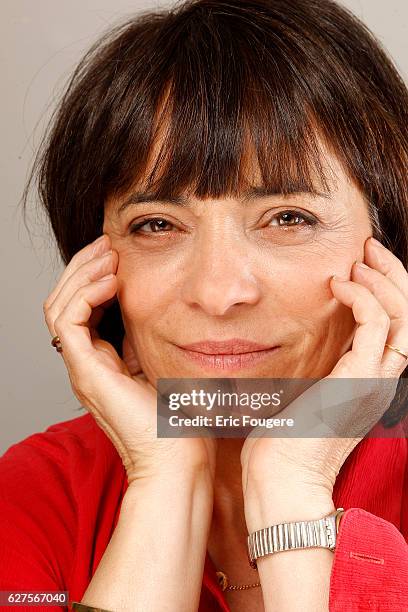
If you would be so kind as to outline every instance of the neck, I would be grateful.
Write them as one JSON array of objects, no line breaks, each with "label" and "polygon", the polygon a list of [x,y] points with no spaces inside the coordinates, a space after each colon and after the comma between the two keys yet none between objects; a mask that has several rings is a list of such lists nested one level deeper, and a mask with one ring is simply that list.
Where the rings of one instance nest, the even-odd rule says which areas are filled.
[{"label": "neck", "polygon": [[218,438],[214,491],[214,519],[227,521],[235,517],[237,510],[243,507],[242,490],[242,475],[240,457],[241,450],[244,442],[243,438]]},{"label": "neck", "polygon": [[248,564],[246,539],[248,534],[245,519],[242,492],[242,479],[240,455],[244,439],[239,438],[232,439],[223,438],[218,439],[216,468],[214,486],[214,497],[213,514],[208,543],[208,552],[217,570],[230,571],[232,580],[240,580],[244,582],[248,576],[254,578]]}]

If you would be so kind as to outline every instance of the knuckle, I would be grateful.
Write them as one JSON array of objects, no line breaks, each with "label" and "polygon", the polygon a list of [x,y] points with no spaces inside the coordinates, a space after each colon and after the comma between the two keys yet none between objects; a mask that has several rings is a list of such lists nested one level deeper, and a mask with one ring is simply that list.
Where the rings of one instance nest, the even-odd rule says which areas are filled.
[{"label": "knuckle", "polygon": [[44,315],[46,315],[51,305],[51,300],[48,298],[43,302],[42,307]]},{"label": "knuckle", "polygon": [[372,294],[368,287],[358,284],[356,284],[355,289],[357,292],[358,298],[361,299],[371,298]]},{"label": "knuckle", "polygon": [[63,330],[64,324],[64,316],[61,312],[55,319],[54,322],[54,328],[57,334],[60,335],[62,328]]},{"label": "knuckle", "polygon": [[395,260],[389,259],[388,254],[384,254],[380,261],[382,272],[387,275],[392,272],[393,269],[395,265]]},{"label": "knuckle", "polygon": [[380,295],[384,294],[387,290],[388,293],[388,288],[384,283],[383,278],[372,280],[371,289],[375,294]]},{"label": "knuckle", "polygon": [[377,312],[376,317],[377,322],[383,327],[389,327],[391,322],[389,316],[382,308],[378,308]]},{"label": "knuckle", "polygon": [[394,320],[398,322],[399,325],[405,329],[408,329],[408,304],[403,310],[402,314],[394,317]]},{"label": "knuckle", "polygon": [[87,287],[90,285],[85,285],[81,286],[75,291],[74,298],[77,300],[82,301],[86,301],[87,289]]},{"label": "knuckle", "polygon": [[45,321],[50,330],[51,328],[52,330],[52,326],[54,319],[53,314],[51,310],[52,309],[47,309],[45,310],[44,311],[44,315]]}]

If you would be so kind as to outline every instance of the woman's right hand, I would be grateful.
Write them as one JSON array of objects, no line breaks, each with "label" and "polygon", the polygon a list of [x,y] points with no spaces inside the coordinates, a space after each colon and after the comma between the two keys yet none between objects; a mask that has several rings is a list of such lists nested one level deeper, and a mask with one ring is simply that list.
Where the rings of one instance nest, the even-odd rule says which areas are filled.
[{"label": "woman's right hand", "polygon": [[96,330],[106,307],[116,299],[117,285],[116,271],[119,259],[117,251],[111,250],[111,239],[106,233],[99,240],[89,244],[75,254],[67,266],[56,286],[44,303],[43,308],[46,322],[52,337],[59,336],[63,350],[61,354],[67,368],[73,392],[113,443],[126,469],[129,485],[137,479],[159,477],[174,474],[178,475],[208,468],[210,477],[214,478],[216,441],[213,437],[191,438],[157,438],[157,399],[156,390],[142,372],[133,375],[111,344],[100,338]]}]

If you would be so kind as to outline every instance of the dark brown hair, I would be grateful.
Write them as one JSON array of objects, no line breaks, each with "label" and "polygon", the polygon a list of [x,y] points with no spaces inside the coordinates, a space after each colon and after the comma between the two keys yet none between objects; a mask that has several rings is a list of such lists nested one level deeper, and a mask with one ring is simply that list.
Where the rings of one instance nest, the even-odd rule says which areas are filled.
[{"label": "dark brown hair", "polygon": [[[391,59],[367,27],[347,10],[331,0],[189,0],[169,8],[140,13],[105,32],[80,61],[69,82],[38,151],[23,197],[25,207],[29,188],[34,179],[64,263],[103,232],[104,203],[108,197],[122,195],[145,174],[148,156],[162,126],[161,117],[169,117],[155,165],[148,178],[147,188],[159,197],[175,196],[192,187],[197,198],[239,195],[246,181],[243,159],[249,140],[257,156],[264,185],[282,193],[315,188],[312,173],[316,172],[326,186],[317,138],[327,142],[366,198],[375,235],[408,267],[408,91]],[[117,301],[101,321],[99,332],[114,345],[120,355],[124,329]],[[397,408],[392,404],[382,422],[391,424],[402,417],[401,400]],[[164,102],[164,113],[157,113]]]}]

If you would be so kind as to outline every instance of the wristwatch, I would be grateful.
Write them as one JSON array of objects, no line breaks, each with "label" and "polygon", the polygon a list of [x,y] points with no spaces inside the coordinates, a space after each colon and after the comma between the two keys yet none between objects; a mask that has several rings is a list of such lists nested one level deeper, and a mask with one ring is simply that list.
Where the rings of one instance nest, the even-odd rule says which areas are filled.
[{"label": "wristwatch", "polygon": [[277,552],[299,548],[320,547],[328,548],[333,551],[335,550],[337,536],[339,529],[340,520],[345,511],[343,508],[338,508],[335,512],[318,520],[302,521],[278,524],[254,532],[249,535],[247,539],[249,563],[253,569],[257,569],[256,559],[262,556]]}]

